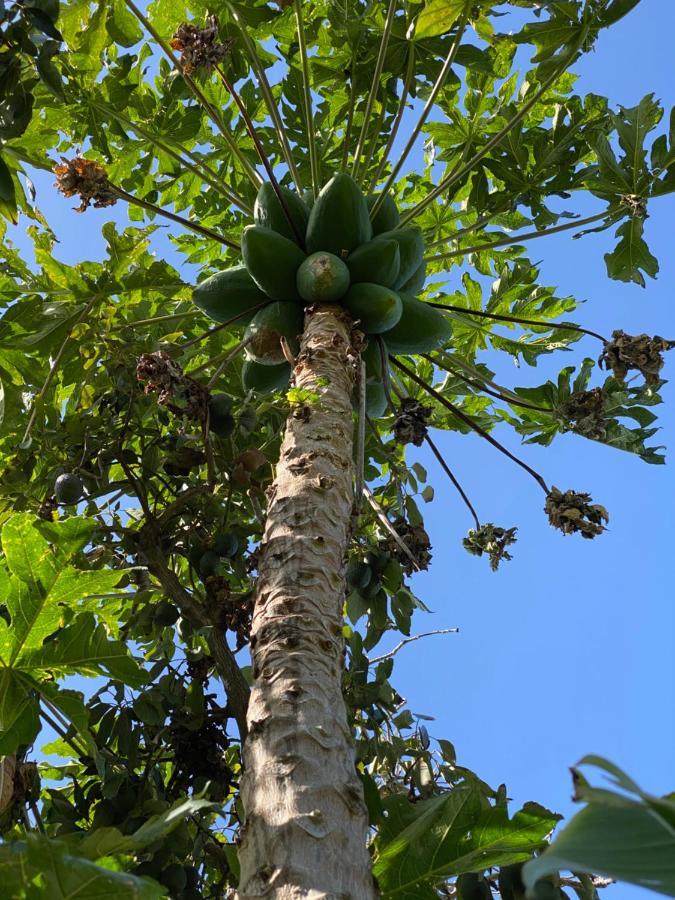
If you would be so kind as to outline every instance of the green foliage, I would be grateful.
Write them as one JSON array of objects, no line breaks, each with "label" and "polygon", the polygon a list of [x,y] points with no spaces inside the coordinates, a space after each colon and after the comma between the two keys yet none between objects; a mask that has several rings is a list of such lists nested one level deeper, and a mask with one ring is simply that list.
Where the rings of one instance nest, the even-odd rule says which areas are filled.
[{"label": "green foliage", "polygon": [[[650,93],[635,107],[612,110],[604,97],[576,95],[573,64],[636,0],[552,3],[435,0],[407,5],[387,24],[386,5],[351,0],[303,4],[305,57],[289,3],[217,3],[221,40],[234,42],[223,69],[241,104],[213,72],[195,72],[196,95],[125,1],[46,0],[3,10],[0,61],[0,212],[11,222],[25,215],[34,252],[23,258],[9,239],[0,250],[0,523],[2,530],[0,625],[0,756],[27,767],[45,738],[37,785],[14,782],[12,796],[0,810],[2,885],[15,895],[216,898],[236,887],[242,709],[251,675],[239,651],[247,646],[265,505],[287,415],[308,414],[321,397],[288,386],[292,368],[280,348],[280,333],[295,354],[303,313],[295,281],[306,250],[331,251],[368,284],[352,311],[367,331],[385,331],[379,302],[395,313],[383,340],[366,342],[364,477],[368,492],[349,551],[344,690],[374,837],[372,847],[383,896],[430,898],[454,885],[461,898],[518,882],[521,864],[540,852],[558,817],[532,803],[510,816],[504,787],[494,790],[458,763],[448,740],[432,741],[393,686],[394,656],[376,652],[383,635],[409,635],[425,604],[410,590],[409,573],[427,556],[420,507],[434,496],[423,467],[406,463],[403,436],[423,439],[427,427],[483,434],[506,422],[527,443],[548,444],[559,432],[571,432],[659,463],[654,409],[661,400],[660,349],[644,379],[623,383],[624,358],[601,381],[591,358],[534,388],[497,385],[488,354],[499,351],[534,368],[545,353],[575,352],[577,301],[542,283],[525,242],[568,229],[617,230],[616,247],[604,235],[608,275],[642,285],[659,270],[648,244],[648,207],[675,191],[675,124]],[[25,178],[79,152],[103,165],[109,184],[128,199],[129,226],[120,226],[119,208],[87,211],[105,221],[99,257],[69,265]],[[605,858],[578,856],[579,846],[596,851],[598,822],[610,834],[605,796],[584,787],[588,808],[526,871],[532,885],[560,897],[556,871],[574,857],[574,871],[602,871]],[[386,157],[406,106],[433,93],[432,114],[419,126],[427,163],[417,171]],[[166,44],[182,21],[204,18],[202,0],[148,5],[150,26]],[[623,811],[640,835],[647,808],[654,828],[670,822],[667,804],[639,794]],[[283,307],[271,355],[246,342]],[[599,204],[592,223],[577,218],[573,199],[583,190]],[[634,881],[627,854],[613,855],[606,870]],[[416,401],[421,433],[402,415],[401,398]],[[400,355],[433,394],[386,359]],[[572,883],[579,896],[594,896],[583,876]],[[512,29],[509,6],[528,19]]]},{"label": "green foliage", "polygon": [[660,798],[646,793],[619,768],[600,757],[586,756],[577,765],[591,765],[603,771],[617,790],[592,787],[578,769],[573,769],[576,800],[587,804],[560,833],[547,850],[525,866],[523,872],[525,884],[531,889],[539,878],[564,868],[577,872],[598,874],[645,887],[667,896],[675,896],[675,868],[673,851],[675,842],[675,805],[672,796]]}]

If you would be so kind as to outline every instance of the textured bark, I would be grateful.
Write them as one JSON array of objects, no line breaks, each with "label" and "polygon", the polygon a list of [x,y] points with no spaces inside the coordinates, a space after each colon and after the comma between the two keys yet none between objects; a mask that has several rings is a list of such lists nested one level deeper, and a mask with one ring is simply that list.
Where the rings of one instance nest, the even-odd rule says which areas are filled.
[{"label": "textured bark", "polygon": [[289,417],[275,481],[270,492],[266,525],[261,548],[251,642],[255,682],[250,697],[241,789],[246,818],[240,844],[240,900],[259,897],[289,900],[302,897],[306,900],[370,900],[377,896],[366,848],[367,817],[341,690],[343,663],[342,608],[344,593],[344,559],[353,502],[352,396],[357,355],[351,343],[350,325],[338,308],[325,306],[309,311],[294,373],[296,387],[312,391],[319,398],[295,409]]}]

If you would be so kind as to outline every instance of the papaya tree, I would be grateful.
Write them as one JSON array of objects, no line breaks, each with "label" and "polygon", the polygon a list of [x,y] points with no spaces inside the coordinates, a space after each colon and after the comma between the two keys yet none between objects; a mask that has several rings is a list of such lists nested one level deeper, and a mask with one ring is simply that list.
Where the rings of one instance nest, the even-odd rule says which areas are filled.
[{"label": "papaya tree", "polygon": [[[512,0],[169,2],[39,0],[4,14],[0,65],[13,86],[21,75],[31,107],[18,126],[0,129],[2,208],[9,222],[29,220],[30,245],[5,225],[0,292],[2,601],[0,607],[0,859],[9,897],[218,897],[513,898],[525,895],[594,897],[612,868],[584,857],[572,875],[562,850],[542,854],[559,817],[534,801],[511,813],[504,785],[495,789],[457,761],[450,740],[433,741],[392,684],[394,633],[405,643],[425,607],[410,578],[429,566],[432,549],[418,501],[431,496],[406,456],[406,445],[425,446],[468,509],[471,524],[463,546],[495,570],[515,552],[516,526],[482,520],[433,438],[435,429],[477,434],[540,486],[546,518],[559,531],[593,540],[604,532],[609,512],[582,487],[555,486],[492,432],[507,423],[524,442],[546,444],[565,431],[661,463],[660,449],[651,445],[665,354],[675,343],[657,335],[631,335],[610,321],[605,336],[572,321],[578,302],[542,283],[527,242],[560,233],[606,232],[608,278],[644,285],[659,269],[643,235],[649,206],[675,190],[675,132],[652,94],[630,109],[575,93],[574,65],[640,0]],[[534,366],[541,355],[569,351],[583,338],[595,351],[538,388],[498,384],[485,350]],[[70,245],[50,214],[58,190],[65,222],[89,227]],[[3,122],[19,116],[8,99],[0,101]],[[618,877],[645,882],[625,863]]]}]

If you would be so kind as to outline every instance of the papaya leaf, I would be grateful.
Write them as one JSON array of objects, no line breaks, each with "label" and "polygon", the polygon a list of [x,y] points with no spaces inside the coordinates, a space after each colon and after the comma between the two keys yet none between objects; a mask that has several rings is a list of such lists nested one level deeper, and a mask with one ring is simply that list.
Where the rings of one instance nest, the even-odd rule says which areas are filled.
[{"label": "papaya leaf", "polygon": [[523,878],[530,892],[538,879],[563,869],[600,875],[638,885],[668,896],[675,896],[675,804],[672,799],[654,797],[644,792],[617,767],[600,757],[587,756],[578,765],[595,765],[613,777],[614,783],[623,793],[612,790],[593,788],[579,772],[573,770],[577,791],[577,799],[588,804],[569,823],[542,854],[524,865]]},{"label": "papaya leaf", "polygon": [[379,837],[374,871],[384,897],[405,897],[418,884],[433,886],[452,876],[496,866],[507,865],[525,860],[542,847],[547,836],[561,817],[535,804],[527,804],[510,819],[505,808],[499,805],[485,810],[475,787],[455,788],[447,794],[413,804],[402,794],[385,801],[387,816]]},{"label": "papaya leaf", "polygon": [[218,812],[222,805],[202,799],[191,798],[177,801],[163,813],[151,817],[138,829],[130,835],[124,835],[116,828],[110,827],[99,829],[80,838],[66,839],[74,854],[94,861],[101,857],[137,851],[163,839],[178,827],[187,817],[208,812]]},{"label": "papaya leaf", "polygon": [[464,0],[428,0],[418,17],[415,30],[415,38],[420,39],[432,37],[447,33],[453,26],[467,4]]},{"label": "papaya leaf", "polygon": [[654,257],[643,237],[644,224],[641,218],[634,216],[621,223],[615,234],[621,238],[614,251],[604,256],[608,274],[610,278],[626,282],[633,282],[644,288],[646,284],[643,272],[652,278],[656,278],[659,270],[658,260]]},{"label": "papaya leaf", "polygon": [[75,856],[69,855],[64,842],[50,839],[42,834],[28,834],[25,842],[7,843],[0,846],[0,872],[3,878],[3,890],[17,900],[42,895],[51,897],[55,900],[70,900],[75,897],[82,900],[106,897],[114,897],[123,900],[153,900],[167,896],[165,889],[152,880],[109,869]]}]

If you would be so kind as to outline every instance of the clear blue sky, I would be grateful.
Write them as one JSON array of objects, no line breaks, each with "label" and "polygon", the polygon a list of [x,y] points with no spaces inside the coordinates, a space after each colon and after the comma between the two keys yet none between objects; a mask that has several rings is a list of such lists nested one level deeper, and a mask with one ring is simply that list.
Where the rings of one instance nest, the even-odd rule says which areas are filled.
[{"label": "clear blue sky", "polygon": [[[542,510],[543,494],[528,476],[476,437],[438,434],[436,438],[484,520],[520,528],[513,560],[492,574],[486,561],[468,556],[460,544],[470,522],[465,510],[429,455],[413,448],[410,457],[424,463],[436,488],[436,500],[424,509],[435,552],[431,572],[415,577],[413,588],[433,610],[433,616],[419,615],[415,631],[459,625],[460,634],[427,639],[403,650],[398,657],[396,684],[415,712],[436,716],[429,733],[454,741],[459,760],[494,786],[505,781],[515,805],[532,798],[568,816],[574,811],[568,767],[589,751],[608,756],[656,794],[675,790],[673,701],[675,618],[669,574],[673,544],[673,467],[650,467],[639,459],[574,436],[558,437],[551,448],[523,447],[523,456],[554,485],[588,491],[611,511],[610,531],[593,542],[564,536],[550,528]],[[614,328],[675,337],[673,227],[675,199],[654,201],[645,230],[651,247],[661,262],[660,278],[643,289],[607,280],[602,255],[612,247],[608,233],[573,241],[565,234],[531,244],[532,259],[541,260],[542,281],[586,301],[575,320],[606,333]],[[578,65],[578,93],[595,92],[608,96],[612,104],[633,105],[653,90],[667,108],[675,104],[675,4],[667,0],[643,0],[637,10],[600,38],[596,50]],[[116,216],[107,210],[78,217],[51,189],[49,175],[38,175],[39,199],[62,242],[57,254],[66,261],[79,260],[83,244],[90,259],[100,253],[93,226]],[[516,371],[508,362],[499,367],[500,380],[507,385],[541,383],[561,366],[598,353],[598,344],[589,339],[575,345],[574,353]],[[675,390],[668,384],[659,410],[662,440],[675,454]],[[625,884],[608,889],[607,900],[633,900],[649,893]],[[504,427],[497,435],[517,451],[517,437]],[[675,353],[670,354],[664,374],[675,382]],[[14,236],[23,245],[23,222]],[[494,353],[485,358],[494,367]]]}]

